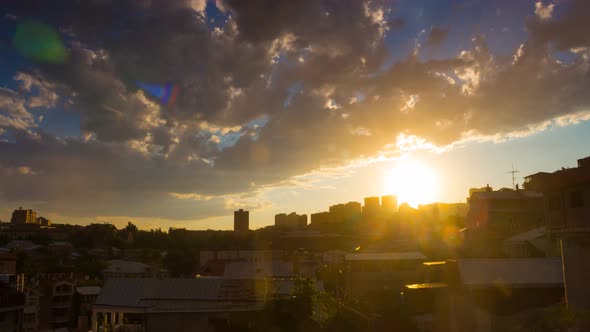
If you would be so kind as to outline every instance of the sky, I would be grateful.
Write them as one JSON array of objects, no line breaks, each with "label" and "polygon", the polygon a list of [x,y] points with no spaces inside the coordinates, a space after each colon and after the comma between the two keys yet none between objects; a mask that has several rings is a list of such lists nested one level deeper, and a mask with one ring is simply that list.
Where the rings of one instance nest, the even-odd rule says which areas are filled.
[{"label": "sky", "polygon": [[581,0],[532,1],[308,0],[194,0],[190,1],[140,0],[37,1],[29,0],[4,0],[0,5],[0,220],[8,221],[15,207],[31,208],[58,223],[111,222],[119,226],[131,221],[143,228],[231,229],[233,209],[249,209],[251,229],[272,224],[274,214],[284,212],[312,213],[326,210],[330,205],[393,193],[414,206],[432,202],[464,202],[470,187],[512,187],[511,170],[516,170],[516,184],[526,175],[576,166],[576,160],[590,155],[590,20],[590,2]]}]

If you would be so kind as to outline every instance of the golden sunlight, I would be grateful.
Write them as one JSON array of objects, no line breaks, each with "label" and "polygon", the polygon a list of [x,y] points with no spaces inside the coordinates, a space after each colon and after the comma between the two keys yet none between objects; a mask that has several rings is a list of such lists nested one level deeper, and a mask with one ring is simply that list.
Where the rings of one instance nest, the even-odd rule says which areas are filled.
[{"label": "golden sunlight", "polygon": [[400,159],[395,167],[385,173],[383,192],[396,194],[400,204],[407,203],[412,206],[416,207],[421,204],[433,203],[437,199],[438,191],[438,179],[435,171],[427,165],[415,160],[405,159]]}]

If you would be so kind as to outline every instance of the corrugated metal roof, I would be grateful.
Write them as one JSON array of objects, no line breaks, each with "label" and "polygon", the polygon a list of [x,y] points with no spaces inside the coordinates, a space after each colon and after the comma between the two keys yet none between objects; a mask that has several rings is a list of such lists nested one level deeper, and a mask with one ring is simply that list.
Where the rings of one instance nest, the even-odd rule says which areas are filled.
[{"label": "corrugated metal roof", "polygon": [[346,261],[375,261],[398,260],[425,260],[426,256],[419,252],[389,252],[385,253],[350,253],[345,256]]},{"label": "corrugated metal roof", "polygon": [[294,276],[293,265],[291,262],[274,261],[266,263],[234,262],[229,262],[225,264],[224,275],[225,278],[240,279],[260,279],[268,277],[287,277]]},{"label": "corrugated metal roof", "polygon": [[558,286],[563,284],[563,277],[561,259],[545,258],[524,258],[522,259],[461,259],[457,260],[458,271],[462,283],[467,286],[485,286],[502,284],[506,284],[518,287],[529,287],[543,285],[549,286],[554,285]]},{"label": "corrugated metal roof", "polygon": [[96,301],[96,305],[143,308],[149,307],[153,309],[161,304],[164,308],[169,303],[180,301],[192,301],[201,303],[208,300],[212,303],[239,301],[253,301],[262,300],[261,296],[264,296],[264,285],[251,280],[228,280],[220,278],[205,278],[192,279],[184,278],[169,278],[165,279],[147,278],[116,278],[108,280],[102,289]]},{"label": "corrugated metal roof", "polygon": [[536,228],[530,230],[526,232],[520,233],[506,240],[506,241],[511,242],[523,242],[532,240],[540,237],[546,234],[546,229],[545,225],[540,227]]}]

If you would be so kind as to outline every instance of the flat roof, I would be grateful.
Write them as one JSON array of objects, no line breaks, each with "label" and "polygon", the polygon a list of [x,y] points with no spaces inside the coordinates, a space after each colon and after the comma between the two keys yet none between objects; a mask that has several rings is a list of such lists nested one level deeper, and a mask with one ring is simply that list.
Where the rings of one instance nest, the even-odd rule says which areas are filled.
[{"label": "flat roof", "polygon": [[94,304],[98,307],[113,307],[148,310],[154,312],[209,312],[214,311],[219,312],[237,310],[255,310],[264,299],[265,294],[264,283],[248,280],[231,280],[220,278],[167,278],[163,279],[151,278],[115,278],[107,280]]},{"label": "flat roof", "polygon": [[384,253],[350,253],[345,255],[345,259],[348,261],[383,261],[406,260],[426,260],[426,256],[419,252],[388,252]]},{"label": "flat roof", "polygon": [[558,287],[563,285],[563,276],[561,259],[557,258],[517,258],[515,259],[458,259],[457,264],[459,276],[462,283],[467,286],[511,285],[515,287],[538,287],[556,286]]}]

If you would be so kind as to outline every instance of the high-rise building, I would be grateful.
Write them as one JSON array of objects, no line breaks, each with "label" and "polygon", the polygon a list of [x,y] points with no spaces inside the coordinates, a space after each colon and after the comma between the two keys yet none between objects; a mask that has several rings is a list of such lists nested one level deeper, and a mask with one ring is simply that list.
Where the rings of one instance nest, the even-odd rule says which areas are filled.
[{"label": "high-rise building", "polygon": [[237,210],[239,211],[234,211],[234,231],[237,232],[247,232],[249,229],[249,211],[246,211],[242,209]]},{"label": "high-rise building", "polygon": [[377,214],[379,211],[381,206],[380,203],[380,198],[378,197],[366,197],[364,200],[363,214]]},{"label": "high-rise building", "polygon": [[37,217],[36,219],[36,223],[42,226],[51,226],[51,220],[48,219],[44,217]]},{"label": "high-rise building", "polygon": [[311,225],[315,227],[316,226],[320,226],[325,225],[331,223],[332,218],[330,212],[324,211],[326,212],[320,212],[311,214]]},{"label": "high-rise building", "polygon": [[393,195],[386,195],[381,197],[381,205],[384,213],[390,214],[396,212],[397,212],[398,208],[397,201],[397,197]]},{"label": "high-rise building", "polygon": [[32,224],[36,223],[36,213],[34,210],[28,209],[22,209],[22,207],[19,207],[19,209],[13,211],[11,221],[13,223],[17,223],[21,224],[32,223]]},{"label": "high-rise building", "polygon": [[282,213],[275,215],[275,226],[282,228],[287,228],[291,229],[304,228],[307,224],[307,215],[303,214],[304,215],[299,215],[293,212],[289,214]]}]

